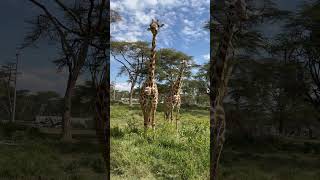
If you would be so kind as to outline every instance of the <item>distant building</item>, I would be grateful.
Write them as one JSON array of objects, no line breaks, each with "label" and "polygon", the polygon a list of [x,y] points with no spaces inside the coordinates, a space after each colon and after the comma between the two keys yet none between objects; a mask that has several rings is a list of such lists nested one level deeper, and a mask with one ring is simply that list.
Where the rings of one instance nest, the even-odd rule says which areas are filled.
[{"label": "distant building", "polygon": [[[125,104],[129,104],[129,98],[121,98],[120,101]],[[139,99],[133,98],[132,99],[132,104],[139,104]]]},{"label": "distant building", "polygon": [[[46,127],[61,127],[62,125],[62,117],[60,116],[37,116],[35,117],[35,121],[39,126]],[[93,121],[93,118],[91,117],[86,118],[72,117],[71,120],[72,125],[75,126],[80,127],[78,126],[85,128],[93,128],[91,127],[90,127],[92,123],[89,123]]]}]

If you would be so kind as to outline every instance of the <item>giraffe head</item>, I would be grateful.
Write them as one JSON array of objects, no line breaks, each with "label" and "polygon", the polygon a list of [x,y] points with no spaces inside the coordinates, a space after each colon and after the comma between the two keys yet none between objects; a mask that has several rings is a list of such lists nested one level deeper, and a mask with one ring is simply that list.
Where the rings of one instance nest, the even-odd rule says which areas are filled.
[{"label": "giraffe head", "polygon": [[183,60],[179,63],[181,64],[181,69],[184,69],[191,66],[190,63],[189,65],[187,60]]},{"label": "giraffe head", "polygon": [[156,35],[158,32],[159,28],[164,26],[164,24],[161,24],[160,26],[159,20],[155,20],[153,18],[149,28],[147,29],[151,31],[153,35]]}]

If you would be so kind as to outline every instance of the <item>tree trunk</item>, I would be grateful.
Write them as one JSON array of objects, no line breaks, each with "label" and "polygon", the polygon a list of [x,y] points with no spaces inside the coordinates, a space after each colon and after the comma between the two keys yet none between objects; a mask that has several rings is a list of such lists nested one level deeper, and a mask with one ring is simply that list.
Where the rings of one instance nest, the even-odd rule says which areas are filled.
[{"label": "tree trunk", "polygon": [[217,169],[218,163],[214,157],[215,157],[215,151],[214,153],[215,147],[216,141],[217,141],[216,137],[214,133],[215,127],[214,128],[215,119],[213,119],[214,115],[214,106],[215,108],[214,99],[216,98],[211,97],[210,100],[211,100],[210,105],[211,106],[210,111],[210,180],[215,180],[217,175],[218,167]]},{"label": "tree trunk", "polygon": [[76,81],[77,78],[72,78],[72,77],[70,74],[68,80],[67,89],[64,98],[64,107],[62,120],[63,124],[63,128],[62,141],[68,142],[72,141],[71,124],[71,106],[72,106],[71,102],[73,91],[75,87]]},{"label": "tree trunk", "polygon": [[84,41],[84,42],[81,46],[78,54],[77,59],[73,68],[72,69],[69,65],[69,74],[66,92],[64,98],[64,107],[62,121],[63,119],[63,130],[62,141],[64,141],[68,142],[72,141],[71,124],[71,109],[72,103],[71,101],[74,89],[75,89],[76,82],[80,74],[80,72],[84,65],[85,61],[86,60],[89,46],[89,42],[88,41]]},{"label": "tree trunk", "polygon": [[133,97],[134,87],[136,83],[136,77],[131,83],[130,93],[129,98],[129,106],[132,106],[132,99]]},{"label": "tree trunk", "polygon": [[309,125],[308,130],[309,139],[312,139],[313,137],[313,131],[311,127]]},{"label": "tree trunk", "polygon": [[110,99],[109,92],[109,85],[105,86],[99,86],[101,87],[97,89],[96,103],[96,134],[98,138],[102,152],[105,162],[107,173],[107,179],[110,179],[110,125],[109,116],[110,108],[109,103],[110,105],[109,97]]},{"label": "tree trunk", "polygon": [[278,131],[279,129],[279,134],[282,135],[284,134],[284,123],[282,118],[280,115],[279,120],[279,126]]}]

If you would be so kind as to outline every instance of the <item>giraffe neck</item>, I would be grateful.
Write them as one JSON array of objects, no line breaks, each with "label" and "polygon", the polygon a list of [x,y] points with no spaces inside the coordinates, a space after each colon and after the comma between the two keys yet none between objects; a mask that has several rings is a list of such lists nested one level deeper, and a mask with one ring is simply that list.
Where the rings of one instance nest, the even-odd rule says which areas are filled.
[{"label": "giraffe neck", "polygon": [[226,87],[224,85],[226,77],[226,72],[229,67],[228,66],[228,56],[230,49],[232,39],[234,32],[235,25],[233,21],[229,20],[226,26],[222,36],[216,58],[216,64],[214,72],[216,77],[215,80],[216,87],[215,94],[216,92],[215,100],[215,104],[219,104],[223,101],[225,93],[224,94],[225,90]]},{"label": "giraffe neck", "polygon": [[151,52],[151,56],[149,64],[148,73],[148,81],[151,82],[155,79],[155,73],[156,57],[156,49],[155,51],[156,45],[156,34],[153,34],[152,45]]},{"label": "giraffe neck", "polygon": [[184,71],[184,69],[183,65],[180,69],[179,74],[177,79],[173,85],[173,90],[172,90],[174,94],[178,94],[181,88],[182,83],[182,79]]},{"label": "giraffe neck", "polygon": [[241,21],[246,18],[246,4],[244,0],[236,0],[232,3],[234,4],[233,6],[237,9],[230,9],[230,10],[227,14],[227,21],[220,43],[216,61],[218,68],[219,68],[223,67],[225,62],[226,62],[227,57],[230,47],[233,35],[235,31],[236,25],[238,25],[239,21]]},{"label": "giraffe neck", "polygon": [[232,39],[234,33],[234,29],[235,25],[230,21],[229,21],[226,27],[224,32],[223,33],[222,38],[220,42],[218,53],[216,58],[217,67],[222,68],[222,67],[226,61],[228,53]]}]

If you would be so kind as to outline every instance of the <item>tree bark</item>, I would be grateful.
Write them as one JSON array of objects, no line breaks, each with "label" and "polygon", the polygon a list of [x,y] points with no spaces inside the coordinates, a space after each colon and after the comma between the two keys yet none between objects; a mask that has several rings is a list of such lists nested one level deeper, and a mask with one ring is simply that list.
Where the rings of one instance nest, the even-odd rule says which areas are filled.
[{"label": "tree bark", "polygon": [[71,124],[71,108],[72,106],[71,101],[73,92],[75,87],[76,81],[77,78],[72,78],[72,75],[69,75],[68,81],[67,88],[64,98],[64,108],[62,120],[63,122],[63,130],[62,141],[64,141],[68,142],[72,141]]},{"label": "tree bark", "polygon": [[107,86],[103,85],[98,88],[97,87],[96,106],[96,134],[98,138],[101,150],[102,150],[103,155],[105,162],[107,173],[107,179],[110,179],[110,121],[109,117],[110,107],[110,100],[109,102],[110,97],[109,90],[110,87],[107,83]]},{"label": "tree bark", "polygon": [[136,79],[138,78],[135,78],[131,83],[130,93],[129,98],[129,106],[132,106],[132,101],[134,89],[135,83],[136,85]]},{"label": "tree bark", "polygon": [[75,88],[76,82],[80,74],[80,72],[84,65],[85,61],[86,60],[89,46],[89,42],[88,41],[84,41],[84,42],[81,46],[79,53],[77,57],[78,59],[74,62],[75,64],[73,68],[69,68],[69,74],[66,92],[64,98],[64,106],[63,115],[62,119],[63,123],[62,141],[68,142],[72,141],[72,137],[71,128],[72,130],[71,123],[71,111],[72,103],[71,101],[73,93]]}]

